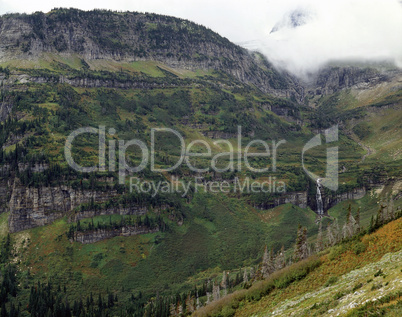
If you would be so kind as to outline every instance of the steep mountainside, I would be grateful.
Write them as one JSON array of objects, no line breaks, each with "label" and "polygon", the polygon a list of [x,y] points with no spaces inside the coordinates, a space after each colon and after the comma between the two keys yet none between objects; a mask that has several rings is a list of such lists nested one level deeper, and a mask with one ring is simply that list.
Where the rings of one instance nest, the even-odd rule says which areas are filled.
[{"label": "steep mountainside", "polygon": [[193,316],[285,316],[345,316],[349,317],[368,316],[400,316],[402,309],[401,272],[402,242],[402,219],[397,219],[372,234],[361,234],[353,239],[347,240],[333,247],[327,249],[315,256],[274,273],[265,280],[257,282],[247,289],[241,289],[195,312]]},{"label": "steep mountainside", "polygon": [[209,29],[186,20],[153,14],[146,14],[126,12],[120,13],[97,10],[89,12],[71,9],[59,9],[46,14],[39,12],[32,15],[5,15],[0,18],[0,61],[12,59],[34,59],[39,58],[45,53],[69,54],[77,53],[86,60],[102,59],[120,61],[129,61],[152,60],[159,61],[171,67],[181,69],[211,69],[229,73],[242,82],[253,84],[263,91],[284,97],[293,97],[301,101],[304,93],[299,86],[297,80],[288,74],[278,72],[260,54],[252,54]]},{"label": "steep mountainside", "polygon": [[[338,228],[337,240],[341,241],[352,212],[366,228],[372,216],[387,208],[393,212],[402,206],[401,141],[402,72],[391,68],[343,65],[327,67],[304,83],[285,73],[278,71],[260,54],[247,51],[206,28],[185,20],[152,14],[95,10],[56,9],[48,13],[12,14],[0,16],[0,241],[0,313],[20,310],[33,316],[64,315],[70,310],[73,316],[162,316],[190,314],[198,308],[214,303],[222,294],[251,286],[243,281],[257,274],[264,246],[281,255],[284,264],[292,262],[293,246],[301,226],[305,227],[309,254],[315,252],[313,245],[322,230]],[[324,188],[320,191],[324,214],[317,215],[317,182],[307,176],[302,166],[302,154],[307,143],[319,133],[323,144],[304,152],[304,167],[318,175],[326,175],[328,149],[338,147],[339,187],[336,192]],[[153,128],[171,128],[182,136],[191,153],[200,154],[211,148],[210,156],[189,156],[175,170],[160,172],[151,169],[151,153],[156,169],[171,167],[181,158],[183,146],[174,135],[159,132],[153,142]],[[99,167],[103,128],[106,170],[82,172],[70,167],[67,160],[68,149],[77,165]],[[156,151],[147,153],[148,163],[141,171],[133,171],[120,164],[124,161],[133,168],[145,160],[137,146],[123,147],[130,139]],[[74,130],[89,126],[96,133],[82,133],[68,146],[65,141]],[[339,130],[338,137],[326,145],[327,129],[336,126]],[[271,155],[246,158],[245,152],[263,154],[268,150],[256,140],[265,140]],[[251,191],[265,183],[264,191]],[[208,171],[193,171],[191,165]]]}]

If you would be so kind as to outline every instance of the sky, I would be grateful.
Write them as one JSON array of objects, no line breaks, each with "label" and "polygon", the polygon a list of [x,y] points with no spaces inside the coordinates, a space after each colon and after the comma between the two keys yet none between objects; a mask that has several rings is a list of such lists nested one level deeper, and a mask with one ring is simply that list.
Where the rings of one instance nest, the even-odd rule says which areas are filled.
[{"label": "sky", "polygon": [[[350,60],[367,61],[388,60],[402,68],[402,4],[400,0],[249,0],[245,1],[223,0],[116,0],[110,1],[54,0],[30,1],[0,0],[0,14],[11,12],[29,13],[37,11],[47,12],[56,7],[71,7],[87,10],[96,8],[128,11],[152,12],[184,18],[206,26],[226,37],[231,41],[251,49],[260,51],[279,68],[284,68],[300,76],[304,76],[331,61],[346,61]],[[305,24],[295,28],[288,26],[289,14],[296,10],[303,13]],[[276,25],[282,26],[278,31],[271,33],[272,28]]]}]

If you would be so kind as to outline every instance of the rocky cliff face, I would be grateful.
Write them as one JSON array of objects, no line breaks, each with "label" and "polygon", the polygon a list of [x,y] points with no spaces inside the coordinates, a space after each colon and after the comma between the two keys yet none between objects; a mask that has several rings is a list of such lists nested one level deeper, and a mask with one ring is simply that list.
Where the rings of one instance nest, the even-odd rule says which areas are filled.
[{"label": "rocky cliff face", "polygon": [[303,92],[297,80],[288,74],[278,72],[259,54],[253,54],[206,28],[186,20],[153,14],[144,14],[132,12],[121,13],[97,10],[87,12],[74,9],[58,9],[45,14],[40,12],[30,15],[7,15],[0,17],[0,61],[12,59],[36,59],[41,57],[43,53],[55,53],[64,55],[79,54],[84,60],[103,59],[107,60],[124,61],[155,60],[174,68],[195,70],[200,69],[221,71],[232,75],[241,82],[253,84],[263,91],[282,97],[294,97],[298,100],[303,100]]},{"label": "rocky cliff face", "polygon": [[74,191],[65,186],[61,186],[57,188],[53,187],[44,187],[34,188],[22,186],[15,181],[12,191],[11,197],[8,205],[10,213],[9,220],[9,226],[10,232],[15,232],[31,228],[48,224],[59,218],[80,204],[87,203],[93,199],[96,201],[106,199],[107,193],[86,192]]},{"label": "rocky cliff face", "polygon": [[6,212],[8,210],[7,205],[9,197],[8,198],[9,190],[9,186],[10,184],[6,181],[0,181],[0,213]]},{"label": "rocky cliff face", "polygon": [[[288,74],[279,72],[260,54],[248,52],[208,29],[185,20],[151,14],[127,13],[116,13],[104,11],[95,11],[63,10],[54,10],[48,14],[38,13],[31,15],[7,15],[0,17],[0,63],[12,59],[30,60],[39,59],[46,53],[52,53],[64,56],[77,56],[82,59],[83,68],[87,60],[99,59],[126,62],[148,60],[159,61],[174,68],[215,70],[229,74],[241,82],[256,86],[265,92],[303,102],[304,90],[313,96],[327,95],[343,89],[358,85],[370,85],[386,80],[388,75],[371,68],[345,67],[329,67],[317,74],[312,82],[303,85],[296,79]],[[15,232],[48,224],[61,217],[68,215],[70,220],[74,221],[98,215],[121,214],[145,214],[148,208],[140,205],[124,206],[117,206],[100,210],[75,210],[78,206],[91,202],[102,203],[116,196],[116,191],[100,192],[75,190],[66,186],[33,188],[23,186],[17,182],[7,180],[0,184],[0,212],[10,211],[9,223],[10,231]],[[153,78],[149,80],[144,76],[129,80],[91,78],[82,71],[82,76],[72,77],[38,71],[36,75],[23,70],[7,70],[0,68],[0,86],[12,89],[17,84],[24,88],[31,83],[61,83],[76,87],[104,87],[120,89],[143,89],[164,88],[167,83]],[[297,192],[275,197],[271,202],[255,207],[266,209],[290,202],[302,208],[309,206],[315,211],[315,198],[308,196],[307,192]],[[324,206],[326,210],[341,200],[361,198],[365,192],[363,188],[353,192],[324,198]],[[289,121],[297,121],[290,114],[290,110],[281,105],[261,104],[262,108],[273,112]],[[208,124],[192,126],[196,129],[208,130],[203,133],[210,138],[222,139],[235,137],[235,134],[219,131],[209,131]],[[5,120],[11,113],[13,106],[12,100],[8,100],[2,97],[0,101],[0,122]],[[11,135],[2,146],[10,146],[20,141],[20,136]],[[41,172],[49,167],[44,165],[34,165],[32,172]],[[6,173],[10,169],[8,165],[0,166],[0,172]],[[28,167],[20,162],[17,170],[22,171]],[[253,131],[248,136],[253,137]],[[91,240],[96,238],[81,238]],[[183,124],[187,124],[184,117]]]},{"label": "rocky cliff face", "polygon": [[306,83],[307,95],[311,96],[320,95],[329,95],[341,90],[360,85],[361,86],[373,85],[388,80],[389,76],[392,76],[391,72],[388,73],[380,71],[376,69],[368,67],[362,68],[360,67],[347,66],[343,67],[327,67],[323,69],[314,76],[309,83]]},{"label": "rocky cliff face", "polygon": [[[82,204],[87,204],[91,202],[102,203],[107,201],[117,196],[117,192],[112,190],[104,192],[84,190],[75,190],[66,186],[54,187],[27,187],[20,185],[17,180],[12,187],[11,192],[11,197],[8,203],[8,208],[3,209],[10,211],[9,222],[9,228],[10,232],[15,232],[49,224],[58,219],[66,215],[70,215],[70,220],[75,221],[86,218],[102,215],[118,214],[125,215],[144,215],[148,210],[148,208],[140,205],[120,206],[98,210],[76,210],[74,209]],[[7,196],[5,189],[0,192],[4,198]]]},{"label": "rocky cliff face", "polygon": [[[58,9],[45,14],[40,12],[30,15],[11,14],[0,17],[0,63],[12,59],[31,60],[40,59],[46,53],[53,53],[65,56],[73,55],[81,57],[83,62],[98,59],[126,62],[151,60],[161,62],[173,68],[193,70],[200,69],[217,71],[229,74],[241,82],[254,85],[264,92],[269,93],[277,97],[290,98],[299,103],[303,103],[305,96],[328,95],[345,88],[363,84],[372,84],[387,80],[387,75],[373,68],[348,66],[344,67],[326,67],[312,77],[309,82],[304,83],[288,73],[277,71],[261,54],[250,52],[232,43],[211,30],[186,20],[154,14],[145,14],[133,12],[120,13],[100,10],[84,11],[73,9]],[[144,83],[122,83],[104,82],[85,78],[69,79],[60,77],[57,82],[86,87],[143,88]],[[7,115],[7,108],[5,104],[0,107],[0,120]],[[40,82],[49,82],[49,78],[36,78],[29,81]],[[0,81],[7,80],[0,77]]]},{"label": "rocky cliff face", "polygon": [[339,202],[351,199],[354,200],[358,199],[362,199],[366,194],[366,188],[362,187],[363,188],[356,188],[352,190],[352,191],[337,195],[333,198],[332,199],[328,197],[324,200],[324,207],[326,204],[327,208],[327,209],[332,207],[339,203]]},{"label": "rocky cliff face", "polygon": [[268,209],[273,208],[280,205],[290,203],[301,208],[307,208],[308,204],[308,195],[307,191],[303,191],[301,192],[295,192],[285,193],[279,197],[275,197],[271,202],[269,202],[262,204],[253,206],[259,209]]},{"label": "rocky cliff face", "polygon": [[[117,196],[117,193],[112,191],[103,192],[74,190],[65,186],[55,187],[45,187],[33,188],[21,186],[16,181],[12,187],[10,200],[7,208],[3,205],[3,211],[10,211],[9,222],[9,228],[10,232],[16,232],[34,227],[47,225],[64,216],[68,215],[69,220],[75,222],[82,219],[102,215],[110,215],[114,214],[127,215],[144,215],[148,212],[148,207],[139,205],[121,206],[116,206],[111,208],[97,209],[79,210],[75,209],[82,204],[87,204],[92,201],[99,203],[105,202]],[[253,206],[260,209],[268,209],[273,208],[282,204],[290,203],[301,208],[305,208],[309,207],[315,210],[315,200],[311,197],[309,197],[307,191],[286,193],[275,198],[270,202]],[[349,199],[361,199],[366,193],[366,188],[360,188],[346,193],[328,196],[323,196],[324,208],[326,210],[340,202]],[[116,232],[106,232],[96,231],[89,233],[78,234],[77,241],[84,243],[92,243],[87,241],[94,240],[99,241],[101,236],[110,236],[123,235],[131,230],[116,233]],[[0,193],[3,197],[7,196],[6,191],[6,185],[0,188]],[[162,205],[153,209],[155,211],[162,211],[170,207]]]},{"label": "rocky cliff face", "polygon": [[[133,89],[145,89],[166,88],[167,84],[162,82],[146,80],[142,78],[132,78],[132,80],[126,81],[115,79],[114,80],[108,79],[98,79],[86,77],[85,76],[81,77],[69,78],[65,76],[33,76],[26,74],[13,74],[6,78],[0,78],[0,85],[11,87],[16,83],[23,84],[35,83],[38,84],[43,84],[47,83],[52,84],[66,84],[74,87],[97,88]],[[0,122],[7,118],[12,109],[12,102],[7,103],[0,103]],[[176,82],[175,86],[184,85],[189,84],[184,82]]]},{"label": "rocky cliff face", "polygon": [[[363,188],[356,188],[351,191],[340,194],[327,195],[323,194],[323,204],[324,210],[327,210],[334,206],[340,202],[347,200],[355,200],[363,198],[366,194],[367,192],[366,188],[362,187]],[[314,202],[314,206],[316,205]]]},{"label": "rocky cliff face", "polygon": [[[11,113],[12,107],[12,103],[5,102],[1,102],[0,105],[0,122],[3,121],[8,118],[9,114]],[[1,78],[0,81],[1,83]]]},{"label": "rocky cliff face", "polygon": [[[273,208],[280,205],[290,203],[301,208],[305,208],[309,207],[313,210],[316,210],[316,200],[315,195],[309,195],[307,191],[303,191],[299,192],[295,192],[285,193],[279,197],[275,197],[271,202],[264,203],[266,204],[255,205],[256,208],[263,209],[268,209]],[[351,200],[360,199],[364,197],[366,193],[366,188],[356,188],[351,191],[340,194],[328,195],[323,194],[323,204],[324,210],[327,210],[335,205],[340,202],[351,199]]]},{"label": "rocky cliff face", "polygon": [[141,234],[145,234],[149,233],[158,232],[160,229],[151,229],[147,227],[143,226],[125,226],[118,229],[109,230],[101,229],[83,232],[75,232],[73,240],[76,241],[83,243],[81,244],[85,244],[94,243],[106,239],[118,236],[124,236],[126,237]]}]

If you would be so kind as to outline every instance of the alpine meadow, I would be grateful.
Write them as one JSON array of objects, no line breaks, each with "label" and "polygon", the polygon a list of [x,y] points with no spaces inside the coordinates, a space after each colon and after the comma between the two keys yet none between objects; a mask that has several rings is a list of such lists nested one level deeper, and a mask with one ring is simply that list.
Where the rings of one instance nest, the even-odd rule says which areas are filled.
[{"label": "alpine meadow", "polygon": [[[74,317],[151,316],[402,316],[402,70],[391,60],[333,60],[301,76],[269,59],[269,54],[236,44],[203,25],[176,17],[144,12],[55,8],[48,12],[7,13],[0,16],[0,316]],[[295,31],[309,24],[315,15],[296,9],[272,28],[272,36]]]}]

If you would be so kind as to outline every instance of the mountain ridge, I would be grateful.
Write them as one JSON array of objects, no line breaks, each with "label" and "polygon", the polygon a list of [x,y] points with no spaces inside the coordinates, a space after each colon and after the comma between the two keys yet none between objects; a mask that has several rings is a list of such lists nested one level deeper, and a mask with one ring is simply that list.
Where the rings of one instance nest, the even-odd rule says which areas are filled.
[{"label": "mountain ridge", "polygon": [[[310,251],[320,229],[317,224],[321,219],[322,229],[346,225],[348,212],[358,213],[362,226],[368,226],[371,218],[388,204],[401,208],[401,160],[400,143],[402,89],[400,72],[378,67],[347,65],[330,65],[305,84],[288,74],[279,72],[259,52],[248,52],[209,30],[184,20],[151,14],[114,12],[98,10],[88,12],[72,9],[57,9],[50,12],[30,15],[8,15],[0,17],[0,234],[4,238],[0,250],[0,266],[16,268],[16,297],[9,296],[6,311],[12,311],[14,303],[33,314],[44,306],[31,304],[41,296],[29,287],[50,282],[60,303],[79,303],[83,295],[100,293],[98,303],[91,303],[92,294],[86,309],[90,317],[92,312],[141,316],[146,313],[161,316],[175,315],[170,304],[187,314],[194,310],[196,294],[200,296],[199,308],[208,303],[213,290],[227,272],[230,288],[220,293],[243,288],[242,277],[244,272],[258,265],[265,245],[275,253],[284,246],[287,260],[292,261],[292,248],[300,225],[306,228]],[[127,177],[124,184],[118,183],[121,148],[109,152],[112,141],[141,140],[147,146],[151,145],[151,131],[156,127],[172,128],[185,138],[186,143],[200,140],[211,147],[211,157],[226,150],[215,143],[219,140],[235,150],[261,152],[262,147],[251,142],[256,139],[268,141],[287,140],[278,150],[277,170],[271,172],[271,159],[250,159],[250,164],[257,168],[269,168],[265,173],[253,172],[240,162],[241,168],[219,172],[195,173],[184,163],[172,172],[156,173],[148,166],[141,172],[126,173],[144,184],[188,182],[190,191],[167,193],[132,191]],[[69,166],[64,151],[67,137],[79,127],[106,128],[108,170],[82,174]],[[316,183],[307,176],[302,167],[300,155],[311,138],[336,125],[339,129],[339,141],[310,150],[305,157],[305,167],[319,175],[325,175],[328,147],[339,147],[339,189],[335,192],[322,188],[324,218],[317,215]],[[83,166],[98,166],[100,139],[86,132],[75,139],[72,153],[76,162]],[[286,192],[247,192],[233,191],[217,193],[202,190],[217,182],[237,188],[237,179],[242,183],[280,182],[286,185]],[[168,167],[178,160],[180,144],[172,137],[161,134],[156,142],[155,163],[157,167]],[[140,164],[141,157],[135,147],[123,152],[130,165]],[[211,167],[211,159],[198,157],[192,163],[199,167]],[[120,300],[109,300],[106,308],[103,298],[112,294]],[[197,144],[192,148],[196,154],[204,152],[205,148]],[[229,163],[228,156],[216,163],[222,168]],[[200,180],[200,190],[191,190],[196,178]],[[10,244],[15,246],[10,254],[3,254]],[[65,295],[59,290],[66,284]],[[243,133],[239,142],[239,125]],[[72,315],[79,316],[79,308]]]},{"label": "mountain ridge", "polygon": [[298,81],[292,76],[284,72],[279,72],[260,54],[252,53],[234,44],[207,28],[186,20],[161,15],[132,12],[122,13],[102,10],[84,11],[73,9],[57,9],[46,13],[38,12],[31,15],[16,14],[0,16],[0,62],[16,58],[27,59],[34,59],[40,57],[42,53],[70,54],[77,53],[87,60],[101,59],[121,61],[134,61],[153,60],[162,62],[171,67],[187,69],[212,69],[227,72],[242,82],[253,84],[263,91],[277,96],[290,98],[294,94],[299,101],[303,97]]},{"label": "mountain ridge", "polygon": [[283,70],[279,70],[260,53],[243,48],[205,27],[184,19],[148,13],[108,11],[104,10],[83,11],[76,9],[58,8],[47,13],[39,12],[31,14],[7,14],[0,16],[0,63],[5,64],[11,62],[18,63],[25,60],[38,61],[51,58],[52,54],[67,57],[76,55],[83,60],[83,67],[88,67],[87,62],[101,60],[121,63],[151,61],[160,62],[173,69],[215,71],[227,73],[243,83],[253,85],[264,92],[279,97],[291,99],[298,103],[305,103],[308,95],[327,95],[346,88],[363,83],[377,83],[385,81],[402,71],[394,69],[386,70],[375,64],[358,66],[348,65],[328,65],[306,79],[299,78]]}]

